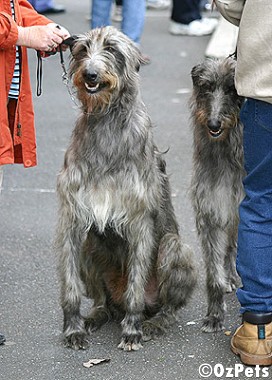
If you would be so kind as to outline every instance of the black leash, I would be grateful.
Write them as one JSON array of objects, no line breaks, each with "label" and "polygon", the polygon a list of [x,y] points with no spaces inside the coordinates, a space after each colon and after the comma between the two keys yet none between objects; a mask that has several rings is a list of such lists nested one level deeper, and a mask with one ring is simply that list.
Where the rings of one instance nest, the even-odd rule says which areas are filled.
[{"label": "black leash", "polygon": [[[45,52],[37,51],[37,61],[36,80],[36,94],[38,97],[41,96],[42,92],[42,85],[43,67],[43,63],[42,59],[49,56],[54,55],[58,52],[57,51],[47,52]],[[63,60],[63,56],[62,54],[62,58]],[[61,50],[61,45],[60,48]]]},{"label": "black leash", "polygon": [[42,93],[42,61],[41,52],[39,51],[37,51],[37,62],[36,79],[36,95],[39,97]]},{"label": "black leash", "polygon": [[37,60],[38,58],[37,67],[37,71],[36,76],[37,80],[36,93],[38,97],[41,96],[42,92],[42,80],[43,72],[42,63],[42,59],[49,56],[54,55],[58,53],[60,54],[60,64],[62,68],[63,73],[62,74],[62,80],[65,85],[66,86],[71,99],[77,107],[79,106],[76,102],[75,98],[69,85],[69,78],[68,73],[65,66],[64,56],[63,54],[62,45],[70,46],[70,49],[75,39],[75,36],[71,36],[66,39],[59,45],[58,50],[47,52],[45,52],[37,51]]}]

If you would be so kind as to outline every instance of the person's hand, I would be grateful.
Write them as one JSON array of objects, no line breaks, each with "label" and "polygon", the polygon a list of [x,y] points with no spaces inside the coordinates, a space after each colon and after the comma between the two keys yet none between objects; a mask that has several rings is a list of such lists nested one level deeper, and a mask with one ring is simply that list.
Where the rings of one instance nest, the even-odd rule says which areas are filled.
[{"label": "person's hand", "polygon": [[18,39],[16,44],[19,46],[24,46],[35,49],[41,51],[51,51],[57,48],[61,44],[63,40],[70,36],[69,32],[64,28],[54,23],[50,23],[50,24],[38,26],[22,27],[18,26]]}]

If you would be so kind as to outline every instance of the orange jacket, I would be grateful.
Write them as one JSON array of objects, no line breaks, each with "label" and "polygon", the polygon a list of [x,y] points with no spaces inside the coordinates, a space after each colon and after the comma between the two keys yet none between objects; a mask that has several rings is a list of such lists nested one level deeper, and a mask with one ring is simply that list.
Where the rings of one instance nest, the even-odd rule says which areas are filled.
[{"label": "orange jacket", "polygon": [[[52,21],[45,17],[38,14],[26,0],[14,0],[15,10],[16,24],[12,17],[10,4],[10,0],[0,0],[0,165],[18,163],[23,163],[26,168],[37,165],[36,154],[36,144],[34,124],[34,117],[31,88],[28,68],[27,51],[26,47],[21,47],[21,72],[20,93],[17,105],[13,138],[12,138],[8,123],[7,105],[8,95],[12,79],[15,62],[15,46],[18,36],[17,25],[20,26],[46,25]],[[14,152],[14,145],[21,145],[22,149],[18,149]],[[21,130],[20,136],[18,136],[18,124]],[[16,151],[22,152],[22,156],[17,154]]]}]

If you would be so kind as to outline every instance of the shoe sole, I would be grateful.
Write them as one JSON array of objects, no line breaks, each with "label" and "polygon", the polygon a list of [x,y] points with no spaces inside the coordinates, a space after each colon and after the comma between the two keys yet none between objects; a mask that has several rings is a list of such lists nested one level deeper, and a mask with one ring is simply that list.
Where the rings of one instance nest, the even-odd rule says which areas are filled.
[{"label": "shoe sole", "polygon": [[266,356],[262,355],[261,357],[256,355],[251,355],[244,352],[236,348],[231,344],[231,349],[234,354],[240,357],[240,359],[242,362],[244,364],[252,366],[258,365],[263,366],[271,366],[272,364],[272,352],[271,354]]},{"label": "shoe sole", "polygon": [[176,36],[193,36],[198,37],[211,35],[213,32],[214,31],[210,32],[197,34],[198,33],[189,33],[185,31],[183,32],[174,32],[170,30],[169,29],[169,33]]}]

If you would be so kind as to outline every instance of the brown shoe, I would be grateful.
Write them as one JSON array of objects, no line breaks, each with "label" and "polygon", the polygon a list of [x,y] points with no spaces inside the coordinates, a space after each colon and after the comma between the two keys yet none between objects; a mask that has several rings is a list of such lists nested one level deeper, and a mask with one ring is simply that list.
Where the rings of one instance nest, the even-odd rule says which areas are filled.
[{"label": "brown shoe", "polygon": [[247,365],[255,365],[268,366],[272,365],[272,322],[267,324],[259,325],[249,323],[244,321],[242,325],[237,329],[233,336],[231,340],[231,350],[237,355],[239,355],[242,362]]}]

